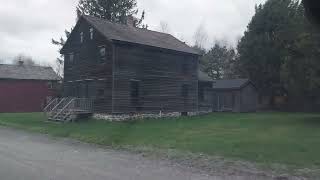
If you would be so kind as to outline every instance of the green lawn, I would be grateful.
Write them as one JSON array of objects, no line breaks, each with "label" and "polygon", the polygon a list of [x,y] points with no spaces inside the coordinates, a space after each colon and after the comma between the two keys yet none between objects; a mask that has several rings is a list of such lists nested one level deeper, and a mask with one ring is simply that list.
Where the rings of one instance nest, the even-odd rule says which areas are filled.
[{"label": "green lawn", "polygon": [[24,129],[61,137],[70,137],[87,142],[105,145],[122,146],[146,146],[158,149],[175,149],[183,151],[188,151],[196,153],[204,153],[210,155],[217,155],[231,158],[242,159],[260,163],[278,163],[303,167],[320,167],[320,114],[286,113],[267,113],[245,114],[215,113],[205,116],[198,117],[161,120],[148,120],[129,123],[112,123],[92,120],[85,122],[70,124],[59,124],[44,122],[44,116],[38,112],[33,114],[0,114],[0,125]]}]

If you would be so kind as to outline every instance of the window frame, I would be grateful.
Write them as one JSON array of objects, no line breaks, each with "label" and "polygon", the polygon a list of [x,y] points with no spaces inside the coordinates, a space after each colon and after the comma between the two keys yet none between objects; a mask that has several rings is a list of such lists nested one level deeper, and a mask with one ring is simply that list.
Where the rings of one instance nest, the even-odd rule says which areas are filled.
[{"label": "window frame", "polygon": [[71,52],[73,53],[69,53],[68,56],[68,62],[71,64],[75,63],[74,62],[75,57],[75,53]]},{"label": "window frame", "polygon": [[96,97],[100,99],[105,98],[105,89],[103,88],[98,88]]},{"label": "window frame", "polygon": [[184,63],[183,61],[181,69],[183,75],[187,75],[189,71],[189,66],[188,61],[187,63],[184,59]]},{"label": "window frame", "polygon": [[54,86],[52,81],[48,81],[47,84],[48,89],[50,90],[54,89]]},{"label": "window frame", "polygon": [[[107,57],[107,50],[105,45],[101,45],[97,47],[99,48],[99,50],[98,55],[99,53],[99,63],[103,64],[106,63]],[[103,50],[104,48],[104,53],[102,56],[101,50]]]},{"label": "window frame", "polygon": [[80,32],[80,43],[83,43],[84,41],[84,32]]},{"label": "window frame", "polygon": [[90,28],[89,30],[90,32],[90,39],[93,40],[94,38],[94,28]]},{"label": "window frame", "polygon": [[132,106],[136,106],[139,105],[140,101],[141,93],[141,81],[139,80],[130,80],[130,102]]},{"label": "window frame", "polygon": [[181,97],[185,99],[184,100],[188,99],[190,92],[189,94],[190,89],[190,85],[188,84],[183,84],[181,87]]}]

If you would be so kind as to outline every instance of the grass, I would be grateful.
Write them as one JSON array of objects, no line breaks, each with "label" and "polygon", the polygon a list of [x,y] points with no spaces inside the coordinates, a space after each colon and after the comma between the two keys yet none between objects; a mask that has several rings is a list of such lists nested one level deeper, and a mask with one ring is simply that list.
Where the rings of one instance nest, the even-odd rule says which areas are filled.
[{"label": "grass", "polygon": [[35,132],[45,133],[53,136],[74,138],[83,141],[102,145],[115,146],[131,146],[135,147],[144,146],[151,147],[157,149],[173,149],[197,153],[201,153],[251,161],[264,164],[277,163],[302,167],[320,167],[320,114],[290,113],[258,113],[248,114],[214,113],[209,115],[197,117],[188,117],[173,119],[136,121],[131,123],[112,123],[108,122],[91,120],[86,122],[71,124],[57,124],[44,122],[45,117],[40,113],[33,113],[29,114],[0,114],[0,125],[23,129]]}]

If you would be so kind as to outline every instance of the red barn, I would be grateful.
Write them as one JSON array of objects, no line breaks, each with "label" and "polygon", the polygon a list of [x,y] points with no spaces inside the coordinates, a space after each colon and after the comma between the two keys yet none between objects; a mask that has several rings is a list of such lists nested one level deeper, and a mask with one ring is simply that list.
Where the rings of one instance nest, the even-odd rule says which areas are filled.
[{"label": "red barn", "polygon": [[18,65],[8,65],[0,64],[0,113],[32,112],[41,112],[44,106],[48,100],[57,95],[56,86],[60,79],[60,78],[54,71],[51,67],[45,67],[24,65],[22,62]]}]

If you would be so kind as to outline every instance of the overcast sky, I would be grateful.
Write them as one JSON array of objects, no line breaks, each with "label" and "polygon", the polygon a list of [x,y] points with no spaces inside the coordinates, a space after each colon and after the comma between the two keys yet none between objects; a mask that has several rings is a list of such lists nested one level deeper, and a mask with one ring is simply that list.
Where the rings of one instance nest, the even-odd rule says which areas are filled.
[{"label": "overcast sky", "polygon": [[[23,54],[31,56],[38,61],[45,63],[53,63],[58,55],[57,48],[50,43],[52,37],[58,38],[63,33],[65,28],[69,28],[75,24],[75,9],[78,0],[0,0],[1,4],[0,9],[0,59],[5,59],[8,61],[18,54]],[[146,11],[146,18],[145,23],[149,24],[149,29],[159,30],[160,21],[165,22],[169,25],[170,33],[181,39],[189,44],[193,44],[193,35],[198,27],[202,26],[208,34],[209,37],[206,46],[209,47],[216,41],[224,41],[235,46],[237,40],[241,37],[249,21],[254,13],[254,8],[255,4],[262,3],[266,0],[138,0],[138,9]]]}]

